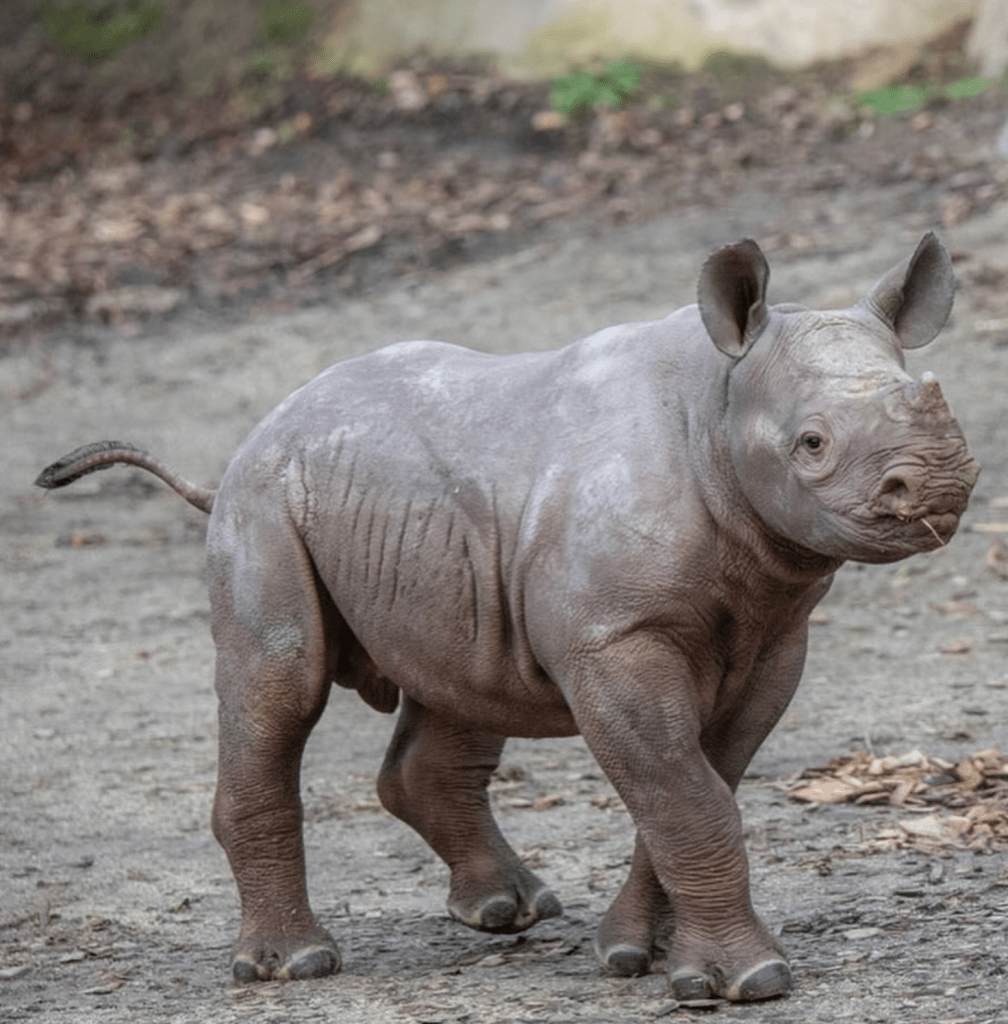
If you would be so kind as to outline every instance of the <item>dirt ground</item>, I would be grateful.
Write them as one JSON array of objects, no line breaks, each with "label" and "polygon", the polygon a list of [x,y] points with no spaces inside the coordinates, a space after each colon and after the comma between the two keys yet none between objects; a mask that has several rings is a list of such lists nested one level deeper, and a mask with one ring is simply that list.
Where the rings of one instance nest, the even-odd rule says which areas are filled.
[{"label": "dirt ground", "polygon": [[[954,762],[983,749],[1008,747],[1008,557],[1002,541],[1008,528],[1008,205],[995,138],[1005,115],[988,102],[944,112],[954,167],[899,171],[904,151],[926,128],[902,124],[857,135],[809,188],[782,188],[775,167],[758,168],[693,201],[668,186],[644,215],[619,226],[587,205],[547,227],[511,234],[503,252],[464,252],[448,267],[371,275],[368,289],[319,286],[303,309],[296,295],[279,314],[249,300],[221,312],[190,301],[171,317],[105,325],[88,316],[18,331],[0,355],[0,603],[0,711],[4,740],[0,747],[0,1018],[35,1022],[345,1021],[350,1022],[590,1022],[716,1019],[756,1022],[996,1022],[1008,1012],[1008,865],[1003,851],[878,842],[914,814],[901,807],[802,805],[787,799],[779,780],[850,750],[925,754]],[[314,908],[342,945],[342,973],[318,982],[234,987],[229,979],[229,951],[239,920],[229,869],[207,826],[215,775],[215,713],[202,547],[205,519],[147,476],[126,470],[97,475],[62,493],[44,495],[31,486],[38,469],[77,444],[107,436],[134,441],[201,483],[215,483],[240,439],[283,396],[333,361],[406,337],[437,337],[500,353],[561,345],[608,323],[657,317],[691,300],[700,263],[715,245],[751,234],[769,251],[772,298],[825,306],[848,305],[935,225],[954,253],[961,286],[951,323],[935,345],[910,357],[912,370],[935,369],[983,468],[970,511],[949,547],[892,567],[845,566],[816,618],[804,681],[789,711],[756,757],[739,790],[757,908],[786,944],[797,984],[789,998],[762,1005],[674,1008],[663,975],[617,980],[600,973],[590,950],[594,927],[625,876],[632,846],[632,823],[579,740],[510,742],[493,793],[503,831],[564,900],[565,914],[515,939],[468,932],[445,916],[446,870],[413,833],[379,809],[372,784],[393,723],[344,691],[336,692],[308,747],[303,774],[309,878]]]}]

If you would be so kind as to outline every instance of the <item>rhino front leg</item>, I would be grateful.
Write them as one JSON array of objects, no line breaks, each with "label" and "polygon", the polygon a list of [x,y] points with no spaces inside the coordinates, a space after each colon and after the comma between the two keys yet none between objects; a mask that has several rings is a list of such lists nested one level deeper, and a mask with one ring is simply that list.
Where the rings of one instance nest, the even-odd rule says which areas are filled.
[{"label": "rhino front leg", "polygon": [[308,735],[324,709],[329,691],[323,626],[314,576],[301,542],[287,520],[247,523],[240,532],[219,521],[227,509],[217,508],[211,524],[208,565],[214,638],[217,647],[216,684],[219,701],[219,764],[212,827],[232,866],[241,902],[241,928],[232,963],[234,980],[302,979],[327,975],[339,969],[340,957],[335,941],[314,917],[307,898],[300,790],[301,759]]},{"label": "rhino front leg", "polygon": [[523,931],[540,919],[558,916],[563,910],[557,897],[536,875],[524,867],[499,830],[490,810],[487,787],[505,741],[501,736],[473,732],[436,715],[410,697],[406,697],[378,779],[378,794],[385,808],[417,831],[449,867],[451,875],[448,909],[452,917],[473,928],[497,934]]},{"label": "rhino front leg", "polygon": [[629,876],[598,927],[594,943],[595,954],[601,964],[612,974],[627,977],[648,973],[655,953],[655,943],[660,934],[669,930],[672,917],[671,904],[652,867],[644,842],[638,832]]},{"label": "rhino front leg", "polygon": [[[586,742],[629,809],[655,876],[674,910],[675,925],[668,957],[672,994],[681,999],[715,995],[742,1001],[774,997],[791,989],[791,972],[774,938],[752,909],[740,816],[731,788],[706,758],[701,741],[696,691],[687,662],[670,644],[648,633],[629,635],[595,654],[578,658],[568,677],[568,699]],[[645,890],[647,881],[642,858],[636,866],[638,887]]]},{"label": "rhino front leg", "polygon": [[[771,655],[757,664],[732,711],[701,735],[701,745],[708,761],[734,793],[750,761],[789,703],[800,680],[807,648],[807,622],[802,619],[792,635],[781,639]],[[600,924],[595,941],[596,956],[607,971],[622,976],[644,975],[651,967],[656,939],[671,932],[673,909],[651,865],[646,846],[638,832],[630,873],[627,880]]]}]

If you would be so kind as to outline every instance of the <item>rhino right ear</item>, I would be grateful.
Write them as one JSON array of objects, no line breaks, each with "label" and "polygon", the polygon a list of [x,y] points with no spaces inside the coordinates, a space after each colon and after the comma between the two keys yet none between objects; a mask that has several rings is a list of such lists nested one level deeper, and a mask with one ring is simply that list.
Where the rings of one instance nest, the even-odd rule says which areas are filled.
[{"label": "rhino right ear", "polygon": [[914,253],[891,270],[872,288],[863,303],[893,331],[904,349],[916,348],[928,344],[945,325],[952,308],[955,289],[955,277],[950,254],[933,232],[928,232],[922,239]]},{"label": "rhino right ear", "polygon": [[703,323],[716,347],[725,354],[736,359],[742,357],[756,340],[766,325],[768,317],[765,299],[770,269],[758,245],[750,238],[716,250],[704,263],[698,283],[698,306]]}]

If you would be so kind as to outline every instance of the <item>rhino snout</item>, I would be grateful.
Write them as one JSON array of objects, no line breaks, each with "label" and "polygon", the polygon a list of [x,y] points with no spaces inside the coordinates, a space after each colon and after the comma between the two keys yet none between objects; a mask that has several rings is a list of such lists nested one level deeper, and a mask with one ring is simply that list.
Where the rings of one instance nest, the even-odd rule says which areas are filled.
[{"label": "rhino snout", "polygon": [[955,465],[937,470],[931,465],[906,464],[891,468],[885,473],[872,502],[876,511],[886,515],[891,515],[904,522],[926,520],[930,517],[959,517],[966,509],[971,491],[979,475],[980,466],[965,452]]},{"label": "rhino snout", "polygon": [[951,536],[968,504],[969,497],[979,475],[980,466],[970,455],[958,424],[943,394],[937,376],[926,370],[919,381],[907,381],[890,392],[886,402],[886,411],[898,430],[908,426],[910,431],[904,450],[905,454],[887,467],[869,503],[875,514],[894,517],[904,523],[920,523],[937,536],[936,523],[947,531],[942,542]]}]

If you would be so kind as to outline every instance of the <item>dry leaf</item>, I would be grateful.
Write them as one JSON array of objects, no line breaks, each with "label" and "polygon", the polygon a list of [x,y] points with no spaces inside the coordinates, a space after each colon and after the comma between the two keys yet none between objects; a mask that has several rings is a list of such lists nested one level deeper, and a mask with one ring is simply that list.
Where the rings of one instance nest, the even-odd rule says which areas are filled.
[{"label": "dry leaf", "polygon": [[903,819],[899,822],[901,828],[912,835],[928,838],[941,839],[943,830],[942,821],[936,813],[922,817]]},{"label": "dry leaf", "polygon": [[376,244],[382,237],[382,229],[376,224],[370,224],[360,230],[345,240],[344,247],[346,252],[355,252],[369,247]]},{"label": "dry leaf", "polygon": [[907,799],[918,787],[918,782],[913,779],[904,779],[898,782],[896,786],[889,795],[889,803],[893,806],[902,806],[906,803]]},{"label": "dry leaf", "polygon": [[987,550],[985,558],[987,566],[999,576],[1008,579],[1008,548],[1003,542],[998,541]]},{"label": "dry leaf", "polygon": [[788,793],[791,798],[800,801],[821,804],[833,804],[846,802],[859,793],[861,788],[855,783],[846,779],[834,778],[824,778],[815,780],[807,785]]},{"label": "dry leaf", "polygon": [[975,790],[984,783],[984,775],[971,760],[965,759],[955,766],[953,770],[956,776],[964,786],[970,790]]},{"label": "dry leaf", "polygon": [[937,854],[950,848],[999,850],[1008,848],[1008,757],[992,747],[954,764],[914,750],[900,756],[886,755],[879,758],[864,750],[836,758],[824,766],[807,769],[789,783],[788,795],[795,800],[822,804],[848,802],[861,806],[885,804],[929,811],[924,816],[901,819],[899,832],[883,826],[875,838],[867,841],[862,848],[871,851],[911,848]]}]

